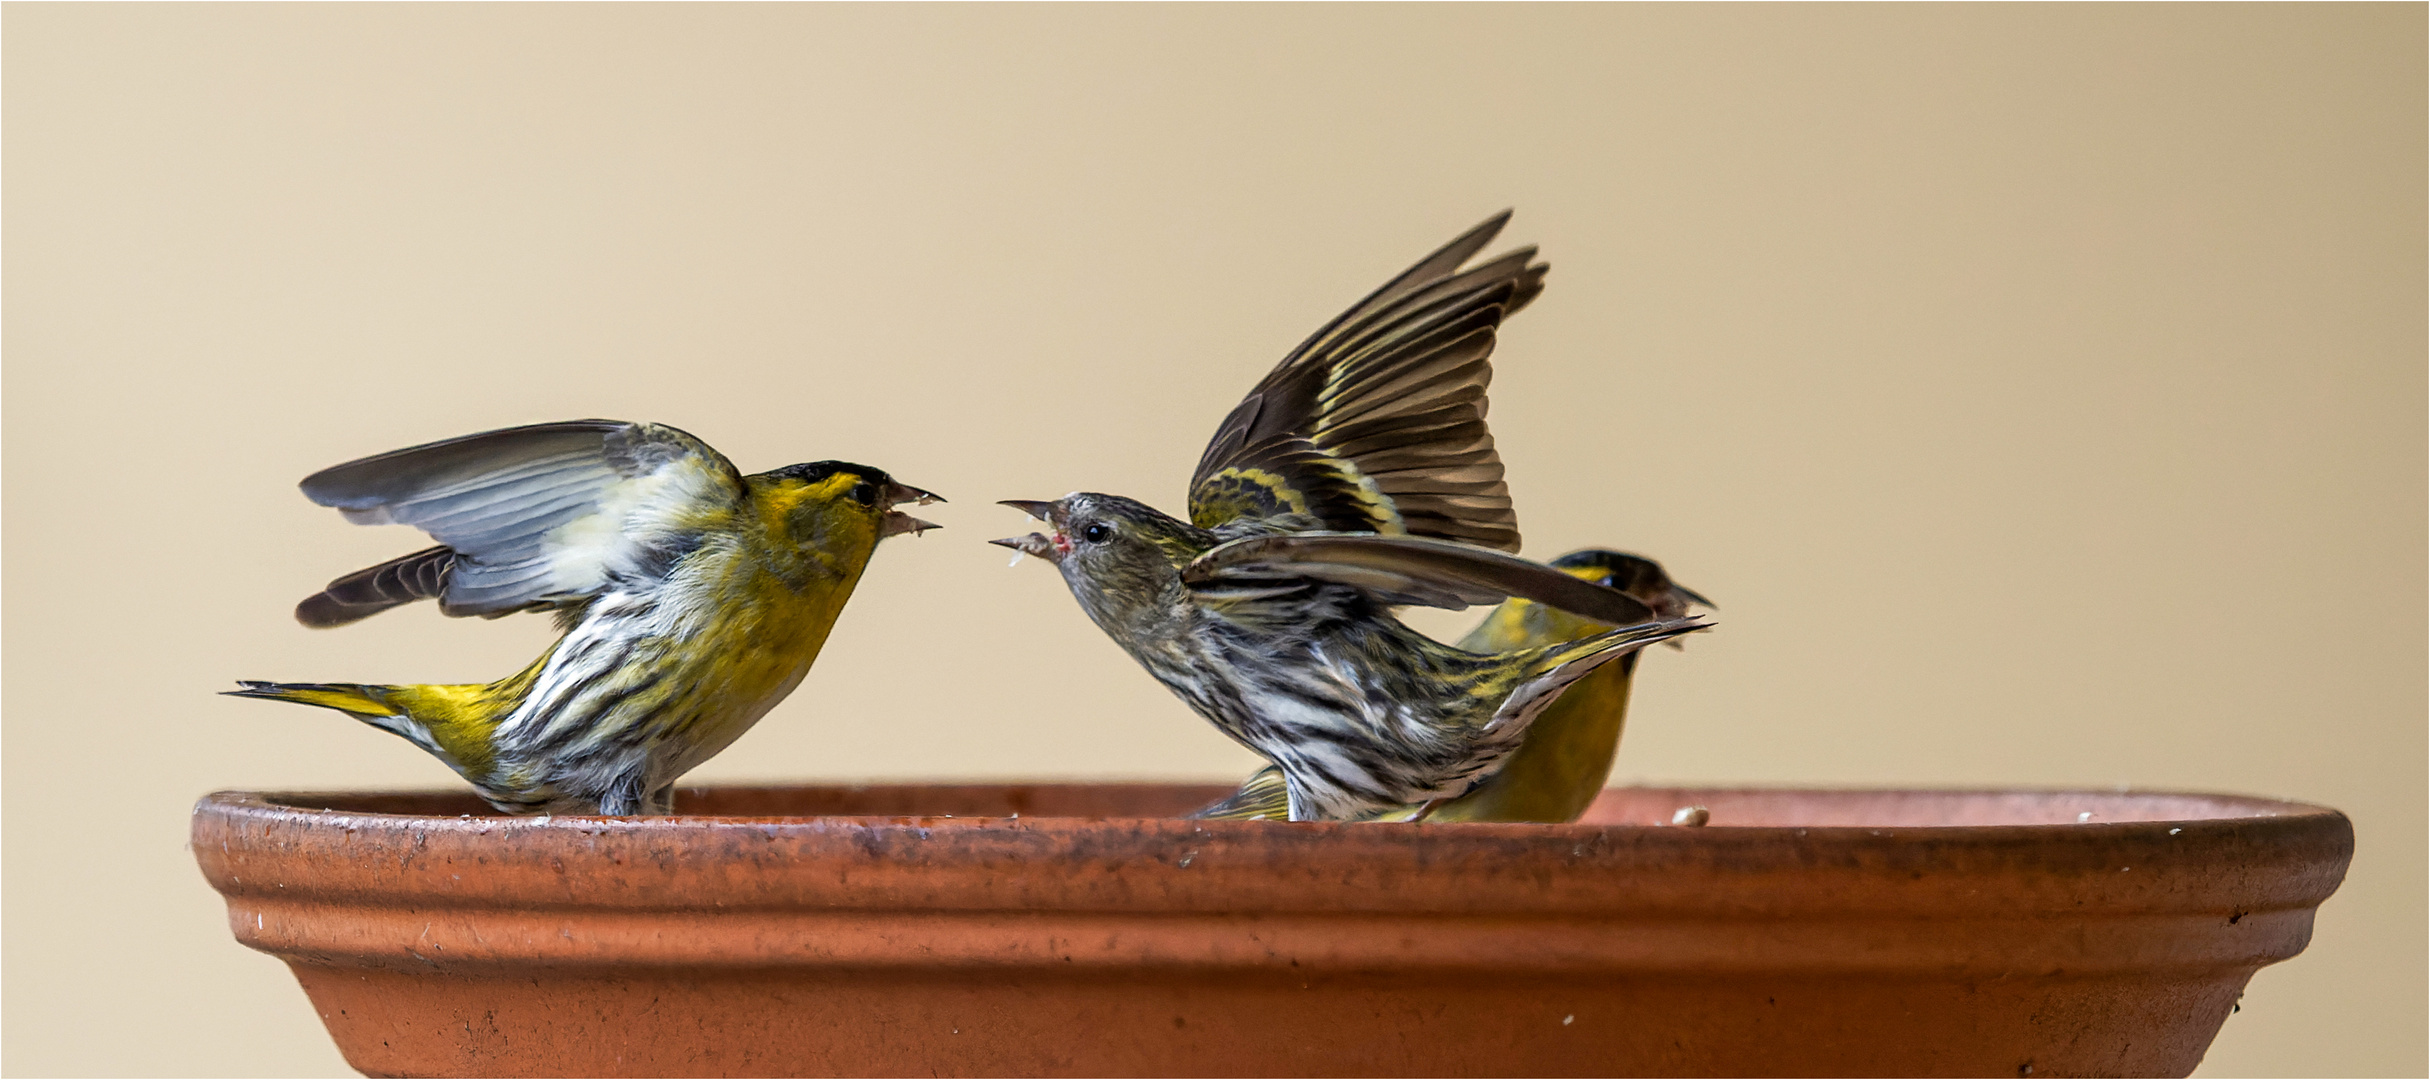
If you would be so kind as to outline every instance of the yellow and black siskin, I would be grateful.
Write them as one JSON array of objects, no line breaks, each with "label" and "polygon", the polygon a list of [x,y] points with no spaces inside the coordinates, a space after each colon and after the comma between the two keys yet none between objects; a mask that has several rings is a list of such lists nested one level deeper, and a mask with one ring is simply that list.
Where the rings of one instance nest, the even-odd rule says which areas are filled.
[{"label": "yellow and black siskin", "polygon": [[[1603,789],[1615,758],[1639,654],[1630,653],[1575,682],[1537,717],[1520,743],[1498,770],[1461,796],[1427,806],[1406,806],[1376,813],[1368,820],[1426,820],[1436,822],[1504,822],[1569,823],[1581,816]],[[1468,652],[1495,653],[1573,641],[1609,631],[1615,627],[1515,596],[1497,607],[1457,644]],[[1686,614],[1690,605],[1715,606],[1703,597],[1670,581],[1658,563],[1642,557],[1603,549],[1584,549],[1554,559],[1551,565],[1585,581],[1623,590],[1666,619]],[[1190,816],[1217,820],[1280,820],[1288,818],[1287,788],[1279,769],[1269,766],[1250,777],[1234,794]]]},{"label": "yellow and black siskin", "polygon": [[365,458],[318,472],[301,483],[306,496],[360,524],[408,524],[422,529],[440,544],[340,578],[295,609],[305,626],[336,627],[415,600],[434,599],[450,617],[553,611],[565,633],[527,669],[488,685],[243,684],[230,694],[328,707],[404,737],[449,764],[498,809],[512,813],[667,814],[675,780],[731,743],[799,685],[882,538],[935,527],[892,508],[939,500],[872,467],[830,460],[745,476],[725,457],[689,433],[658,424],[581,420],[491,431]]},{"label": "yellow and black siskin", "polygon": [[[1054,562],[1084,610],[1115,641],[1200,714],[1280,769],[1292,820],[1345,820],[1460,796],[1504,764],[1538,714],[1575,680],[1648,644],[1706,628],[1699,618],[1663,618],[1631,596],[1513,556],[1520,539],[1484,410],[1498,325],[1539,293],[1545,269],[1528,247],[1461,270],[1504,226],[1504,213],[1452,241],[1333,320],[1286,357],[1220,425],[1192,478],[1186,523],[1121,496],[1079,492],[1051,502],[1009,501],[1052,529],[995,542]],[[1483,655],[1437,643],[1390,616],[1392,605],[1465,606],[1522,597],[1618,627],[1583,639]]]}]

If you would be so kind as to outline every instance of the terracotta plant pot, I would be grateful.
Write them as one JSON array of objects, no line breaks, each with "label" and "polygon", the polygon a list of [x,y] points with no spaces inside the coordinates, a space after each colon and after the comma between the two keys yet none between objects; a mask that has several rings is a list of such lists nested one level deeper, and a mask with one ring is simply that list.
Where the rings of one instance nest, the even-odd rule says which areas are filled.
[{"label": "terracotta plant pot", "polygon": [[[1215,786],[736,787],[685,792],[682,817],[517,819],[489,816],[458,794],[211,795],[197,807],[193,846],[242,943],[288,961],[351,1064],[373,1075],[1971,1074],[2184,1074],[2195,1066],[2255,969],[2298,954],[2351,857],[2350,823],[2325,807],[2224,796],[2061,792],[1612,790],[1579,825],[1329,825],[1172,819],[1225,791]],[[1710,808],[1708,828],[1656,826],[1689,804]]]}]

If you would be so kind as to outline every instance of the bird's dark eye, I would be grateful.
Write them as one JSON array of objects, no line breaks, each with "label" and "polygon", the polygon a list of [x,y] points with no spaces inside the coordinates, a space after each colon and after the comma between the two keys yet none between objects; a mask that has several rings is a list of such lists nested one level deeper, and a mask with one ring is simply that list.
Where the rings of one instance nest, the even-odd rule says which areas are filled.
[{"label": "bird's dark eye", "polygon": [[1102,521],[1088,524],[1082,531],[1082,539],[1091,543],[1102,543],[1109,539],[1113,532],[1112,526]]},{"label": "bird's dark eye", "polygon": [[864,507],[872,507],[877,504],[879,492],[873,484],[866,482],[862,482],[855,485],[849,493],[852,500]]}]

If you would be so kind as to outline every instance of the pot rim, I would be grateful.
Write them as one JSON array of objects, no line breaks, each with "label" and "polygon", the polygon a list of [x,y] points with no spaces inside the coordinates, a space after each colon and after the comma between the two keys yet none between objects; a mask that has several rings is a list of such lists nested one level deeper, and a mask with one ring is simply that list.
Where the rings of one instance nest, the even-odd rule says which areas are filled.
[{"label": "pot rim", "polygon": [[[465,801],[472,795],[459,789],[425,788],[256,791],[224,788],[197,799],[196,814],[237,810],[437,824],[462,821],[547,824],[597,822],[644,830],[840,820],[917,824],[934,829],[1019,821],[1037,825],[1125,821],[1180,822],[1207,827],[1262,829],[1349,829],[1362,831],[1463,830],[1512,830],[1551,837],[1619,830],[1679,828],[1662,822],[1577,822],[1561,824],[1510,822],[1310,822],[1203,820],[1172,814],[935,814],[869,813],[605,815],[509,815],[485,809],[478,813],[420,813],[348,808],[346,802],[405,800]],[[2089,821],[1981,824],[1751,825],[1719,819],[1698,828],[1749,833],[1849,837],[1892,830],[1943,835],[1992,835],[2008,831],[2103,826],[2167,826],[2297,818],[2345,818],[2330,806],[2274,797],[2167,788],[2036,786],[2004,787],[1949,785],[1898,787],[1847,785],[1626,786],[1604,789],[1608,793],[1676,793],[1683,797],[1863,796],[1945,798],[2067,798],[2087,801],[2168,800],[2244,810],[2240,813],[2093,819]],[[803,790],[855,792],[888,789],[983,792],[1007,789],[1202,789],[1213,797],[1232,792],[1231,786],[1187,781],[995,781],[983,780],[924,782],[863,781],[803,784],[745,783],[683,786],[678,794]]]},{"label": "pot rim", "polygon": [[[2309,937],[2313,909],[2339,886],[2352,852],[2351,823],[2335,810],[2277,800],[2110,792],[2057,792],[2060,799],[2205,807],[2215,816],[2081,824],[1868,827],[1298,823],[1134,817],[707,816],[522,818],[298,808],[291,801],[462,800],[464,796],[222,792],[201,800],[193,821],[193,850],[243,943],[300,963],[491,971],[528,963],[714,967],[782,963],[858,969],[971,965],[1072,971],[1075,967],[1389,970],[1525,963],[1545,971],[1695,970],[1719,961],[1773,971],[1928,970],[2003,973],[2260,966],[2295,954]],[[1737,793],[1790,801],[2049,799],[2053,792],[1756,788]],[[1185,805],[1220,786],[1073,785],[1062,794],[1103,805]],[[836,785],[724,790],[835,806]],[[1726,805],[1727,789],[1618,789],[1662,804],[1683,793]],[[938,786],[875,785],[878,806],[935,797]],[[1039,785],[955,785],[945,791],[1032,798]]]},{"label": "pot rim", "polygon": [[[1887,799],[1915,804],[2064,799],[2112,807],[2154,804],[2213,815],[2058,824],[1924,825],[1753,825],[1302,823],[1139,817],[846,815],[657,817],[442,815],[343,810],[344,802],[434,798],[430,793],[214,793],[196,806],[192,844],[214,886],[231,897],[259,887],[367,899],[667,910],[702,904],[883,910],[1316,910],[1518,912],[1629,909],[1744,913],[1929,910],[1961,898],[1970,909],[2051,912],[2121,904],[2140,910],[2289,910],[2314,906],[2336,889],[2352,853],[2351,823],[2330,807],[2238,796],[2001,789],[1614,789],[1726,805],[1732,797],[1828,803]],[[1037,791],[1050,785],[855,785],[860,791]],[[1159,789],[1173,805],[1186,805],[1186,785],[1065,785],[1051,790]],[[833,793],[842,785],[738,785],[710,791]],[[617,888],[603,893],[583,883],[582,873],[610,875]]]}]

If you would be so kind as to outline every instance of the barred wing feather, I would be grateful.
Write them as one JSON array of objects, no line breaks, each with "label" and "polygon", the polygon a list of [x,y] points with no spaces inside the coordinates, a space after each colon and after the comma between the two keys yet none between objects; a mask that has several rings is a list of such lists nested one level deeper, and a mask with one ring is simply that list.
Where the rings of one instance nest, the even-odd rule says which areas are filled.
[{"label": "barred wing feather", "polygon": [[335,579],[321,592],[300,603],[295,611],[298,621],[309,627],[324,628],[345,625],[385,610],[422,599],[443,596],[455,559],[455,552],[441,544]]},{"label": "barred wing feather", "polygon": [[617,576],[663,573],[702,517],[740,505],[741,477],[731,462],[692,435],[663,425],[604,420],[582,420],[503,429],[400,450],[325,469],[302,482],[305,495],[361,524],[406,524],[422,529],[442,546],[340,579],[298,608],[298,618],[310,625],[338,625],[413,599],[435,596],[448,616],[495,615],[574,602],[599,594]]},{"label": "barred wing feather", "polygon": [[1207,529],[1235,521],[1301,513],[1334,530],[1435,537],[1515,552],[1520,540],[1497,452],[1485,420],[1492,351],[1500,322],[1540,294],[1546,267],[1525,247],[1462,272],[1459,267],[1492,241],[1509,218],[1504,211],[1436,251],[1336,318],[1296,348],[1252,390],[1219,427],[1191,479],[1190,512],[1193,523]]}]

